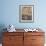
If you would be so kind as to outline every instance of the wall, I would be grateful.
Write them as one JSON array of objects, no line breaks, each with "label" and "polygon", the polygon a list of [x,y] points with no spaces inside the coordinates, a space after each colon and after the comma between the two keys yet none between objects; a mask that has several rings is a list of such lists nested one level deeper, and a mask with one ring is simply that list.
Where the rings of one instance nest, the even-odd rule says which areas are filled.
[{"label": "wall", "polygon": [[[5,25],[6,26],[10,24],[12,24],[17,28],[27,28],[31,27],[29,28],[34,27],[40,27],[38,26],[46,28],[46,20],[45,22],[46,18],[46,11],[45,7],[46,9],[45,3],[46,5],[46,1],[36,0],[36,2],[34,3],[32,3],[32,0],[0,0],[1,4],[0,2],[1,6],[1,8],[0,13],[1,11],[0,18],[0,26],[2,23],[3,27]],[[20,23],[19,20],[19,5],[23,5],[24,4],[28,4],[26,5],[34,4],[34,22],[32,23]]]},{"label": "wall", "polygon": [[[36,3],[32,3],[32,0],[0,0],[0,9],[1,7],[0,12],[0,26],[1,24],[6,26],[10,24],[12,24],[17,28],[27,28],[31,27],[29,28],[34,27],[39,27],[40,26],[46,28],[46,4],[45,6],[46,2],[45,0],[43,1],[44,0],[40,1],[42,0],[36,0]],[[27,5],[34,4],[34,22],[32,23],[20,23],[19,20],[19,5],[23,5],[24,4],[29,4]]]}]

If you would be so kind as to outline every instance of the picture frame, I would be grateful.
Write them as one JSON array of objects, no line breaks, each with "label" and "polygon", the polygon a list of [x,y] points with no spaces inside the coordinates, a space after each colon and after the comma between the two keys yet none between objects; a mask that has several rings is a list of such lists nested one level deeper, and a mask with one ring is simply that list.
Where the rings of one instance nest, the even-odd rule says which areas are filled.
[{"label": "picture frame", "polygon": [[34,22],[34,5],[19,5],[19,21],[22,22],[29,23],[30,22]]}]

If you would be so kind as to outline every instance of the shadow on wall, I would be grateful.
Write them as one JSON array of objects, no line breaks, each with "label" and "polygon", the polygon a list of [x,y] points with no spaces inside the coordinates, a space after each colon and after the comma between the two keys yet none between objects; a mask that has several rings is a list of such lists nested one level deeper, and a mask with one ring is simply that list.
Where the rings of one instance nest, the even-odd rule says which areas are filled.
[{"label": "shadow on wall", "polygon": [[0,43],[2,43],[2,36],[4,35],[1,33],[6,31],[5,29],[5,31],[2,29],[6,28],[4,24],[0,24]]}]

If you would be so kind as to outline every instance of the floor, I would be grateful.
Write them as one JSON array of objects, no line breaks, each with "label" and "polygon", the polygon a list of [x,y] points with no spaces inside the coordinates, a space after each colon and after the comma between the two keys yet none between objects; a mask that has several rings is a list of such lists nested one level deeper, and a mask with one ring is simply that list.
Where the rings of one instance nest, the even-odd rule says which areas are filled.
[{"label": "floor", "polygon": [[2,46],[2,44],[0,44],[0,46]]}]

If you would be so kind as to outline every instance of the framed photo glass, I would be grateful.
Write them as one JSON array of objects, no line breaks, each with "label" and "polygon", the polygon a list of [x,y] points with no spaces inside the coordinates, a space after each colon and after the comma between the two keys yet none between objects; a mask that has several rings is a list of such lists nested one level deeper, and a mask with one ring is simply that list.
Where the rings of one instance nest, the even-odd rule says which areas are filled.
[{"label": "framed photo glass", "polygon": [[25,23],[29,22],[33,22],[34,20],[34,5],[19,5],[19,21],[21,22],[25,22]]}]

